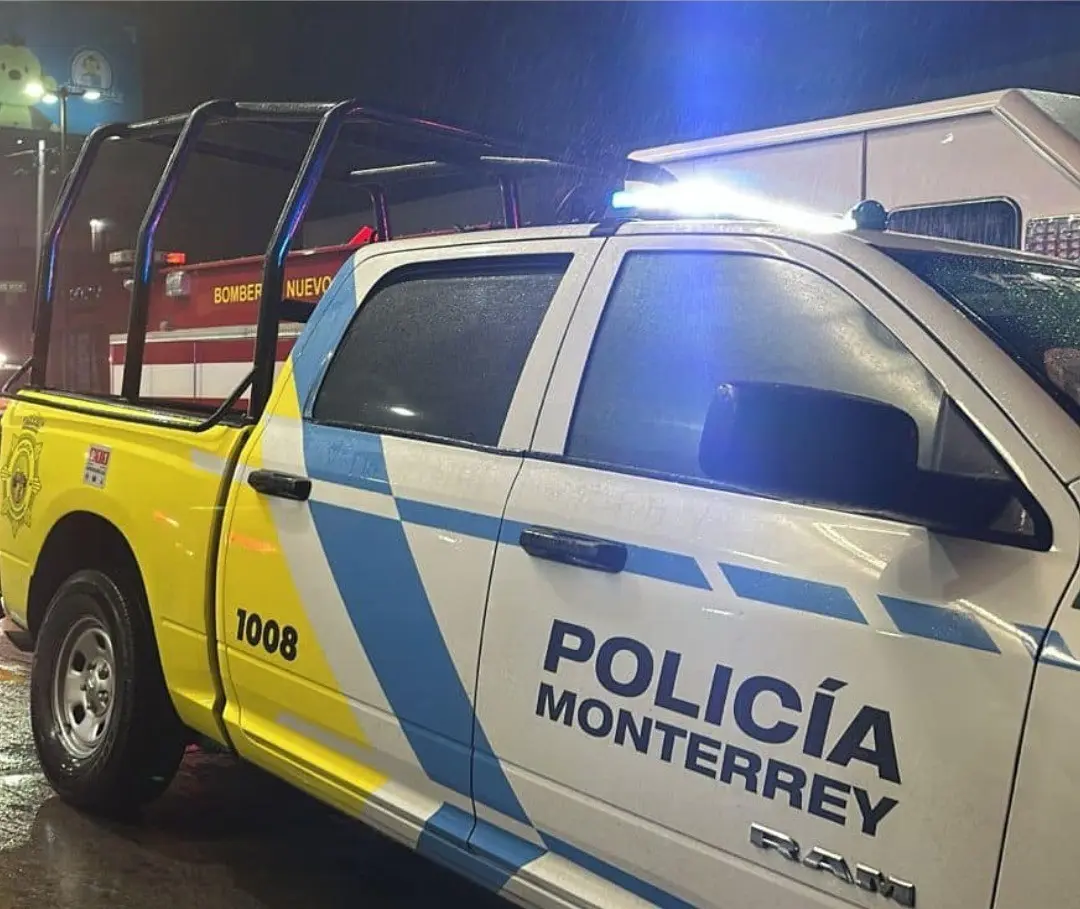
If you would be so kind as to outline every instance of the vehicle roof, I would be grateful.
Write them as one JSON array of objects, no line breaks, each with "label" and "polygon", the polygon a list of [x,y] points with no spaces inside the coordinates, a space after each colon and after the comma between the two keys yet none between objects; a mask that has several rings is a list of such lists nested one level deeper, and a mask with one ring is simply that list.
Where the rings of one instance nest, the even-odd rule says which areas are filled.
[{"label": "vehicle roof", "polygon": [[828,246],[851,244],[866,246],[909,249],[977,256],[1000,257],[1062,267],[1077,267],[1068,262],[1023,251],[923,236],[871,230],[855,230],[826,233],[792,229],[775,223],[738,219],[655,219],[641,218],[612,223],[608,226],[595,223],[508,229],[504,228],[402,238],[361,247],[354,255],[359,259],[389,251],[395,252],[487,244],[510,244],[544,240],[585,238],[596,234],[598,227],[605,227],[604,234],[615,233],[620,236],[665,235],[755,235],[782,239],[786,238]]},{"label": "vehicle roof", "polygon": [[851,231],[847,235],[876,247],[917,250],[962,255],[1001,258],[1043,265],[1078,268],[1074,262],[1021,250],[925,236],[885,231]]},{"label": "vehicle roof", "polygon": [[1009,103],[1034,104],[1055,98],[1055,94],[1024,89],[1013,88],[885,109],[880,109],[832,118],[798,123],[772,128],[665,145],[631,152],[629,157],[634,160],[654,164],[780,145],[801,141],[834,137],[998,110]]},{"label": "vehicle roof", "polygon": [[359,257],[378,254],[389,250],[402,251],[493,243],[507,243],[533,241],[548,239],[567,239],[588,237],[596,224],[570,224],[515,228],[498,227],[476,230],[466,230],[454,233],[442,233],[407,236],[376,242],[360,248],[355,255]]}]

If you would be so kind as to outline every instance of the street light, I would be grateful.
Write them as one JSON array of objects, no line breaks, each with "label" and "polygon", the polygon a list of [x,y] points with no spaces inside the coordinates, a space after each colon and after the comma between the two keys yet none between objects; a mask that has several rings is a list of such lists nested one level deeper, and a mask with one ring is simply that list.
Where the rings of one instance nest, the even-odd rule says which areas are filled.
[{"label": "street light", "polygon": [[41,82],[32,82],[27,84],[24,90],[27,95],[47,104],[60,103],[59,131],[59,138],[60,148],[59,167],[61,179],[67,176],[67,99],[74,97],[80,97],[89,102],[94,102],[100,100],[101,94],[100,90],[72,85],[61,85],[54,91],[47,90]]}]

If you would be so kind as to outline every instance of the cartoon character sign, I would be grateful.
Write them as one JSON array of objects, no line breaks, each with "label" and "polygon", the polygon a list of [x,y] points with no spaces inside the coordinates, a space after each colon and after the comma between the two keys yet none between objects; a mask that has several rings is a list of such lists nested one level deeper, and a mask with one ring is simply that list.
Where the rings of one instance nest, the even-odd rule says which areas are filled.
[{"label": "cartoon character sign", "polygon": [[13,38],[0,47],[0,127],[11,127],[23,129],[57,129],[53,122],[34,106],[38,100],[27,93],[27,85],[40,84],[45,91],[55,91],[57,86],[55,80],[45,74],[36,55],[21,39]]}]

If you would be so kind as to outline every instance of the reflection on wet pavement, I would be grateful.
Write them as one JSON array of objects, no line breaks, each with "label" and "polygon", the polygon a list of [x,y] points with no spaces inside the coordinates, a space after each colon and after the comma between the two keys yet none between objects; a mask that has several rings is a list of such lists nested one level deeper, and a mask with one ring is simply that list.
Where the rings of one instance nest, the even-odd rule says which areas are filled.
[{"label": "reflection on wet pavement", "polygon": [[489,909],[505,909],[509,905],[254,769],[223,756],[191,753],[171,790],[135,824],[124,825],[94,820],[70,809],[53,795],[38,769],[28,728],[27,661],[0,633],[0,909],[146,909],[166,902],[168,909],[266,909],[360,907],[409,907],[441,903]]}]

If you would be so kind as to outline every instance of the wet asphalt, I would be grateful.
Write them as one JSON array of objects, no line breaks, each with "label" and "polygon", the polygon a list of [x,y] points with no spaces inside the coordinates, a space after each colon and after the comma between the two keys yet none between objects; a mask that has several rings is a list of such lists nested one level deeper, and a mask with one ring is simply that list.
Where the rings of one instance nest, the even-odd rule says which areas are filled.
[{"label": "wet asphalt", "polygon": [[451,905],[481,909],[506,909],[510,905],[266,775],[227,756],[191,752],[170,790],[131,825],[105,822],[79,814],[54,796],[37,766],[29,727],[28,700],[29,659],[0,628],[0,909],[225,909],[373,909]]}]

